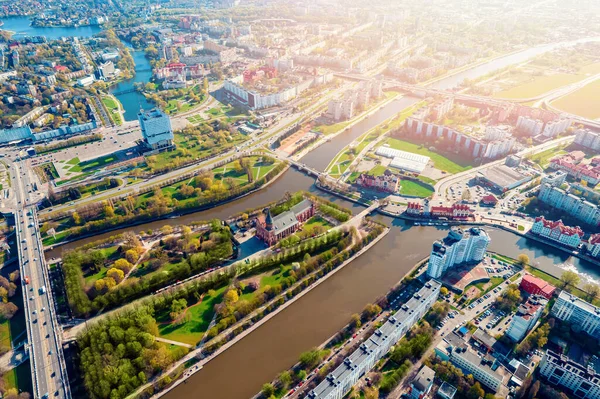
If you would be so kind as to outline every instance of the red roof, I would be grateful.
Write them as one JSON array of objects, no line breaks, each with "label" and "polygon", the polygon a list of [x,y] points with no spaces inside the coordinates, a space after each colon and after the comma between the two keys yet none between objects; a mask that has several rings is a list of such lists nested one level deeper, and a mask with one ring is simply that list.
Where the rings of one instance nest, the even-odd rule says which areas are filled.
[{"label": "red roof", "polygon": [[491,195],[487,195],[483,197],[482,198],[482,202],[487,203],[494,203],[494,204],[498,202],[498,200],[495,196],[490,194]]},{"label": "red roof", "polygon": [[584,233],[579,226],[571,227],[572,226],[567,226],[563,224],[562,220],[554,221],[547,220],[543,217],[536,217],[535,221],[536,223],[540,221],[543,223],[544,227],[554,230],[555,229],[560,229],[561,234],[571,236],[576,235],[576,234],[583,238]]},{"label": "red roof", "polygon": [[541,279],[529,274],[525,274],[525,275],[522,280],[522,283],[528,283],[535,286],[542,292],[548,295],[549,296],[551,296],[556,288],[552,285]]},{"label": "red roof", "polygon": [[55,70],[61,72],[66,71],[68,68],[65,66],[61,65],[57,65],[53,67],[54,69]]},{"label": "red roof", "polygon": [[590,237],[589,242],[589,243],[593,245],[598,244],[600,244],[600,234],[594,234]]}]

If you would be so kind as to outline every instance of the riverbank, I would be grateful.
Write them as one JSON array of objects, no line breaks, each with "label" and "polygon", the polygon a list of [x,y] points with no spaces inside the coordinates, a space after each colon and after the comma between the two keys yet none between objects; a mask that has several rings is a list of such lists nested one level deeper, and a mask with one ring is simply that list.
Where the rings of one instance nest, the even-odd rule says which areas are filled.
[{"label": "riverbank", "polygon": [[[155,222],[160,220],[175,219],[181,216],[200,212],[220,206],[224,205],[231,202],[236,201],[264,189],[281,177],[291,166],[287,163],[279,173],[263,185],[245,193],[239,196],[231,197],[214,204],[207,204],[201,207],[197,208],[174,211],[158,217],[154,217],[150,222]],[[91,232],[86,234],[54,244],[48,246],[44,246],[44,252],[49,252],[63,245],[68,244],[96,236],[98,235],[98,232]],[[123,225],[110,226],[104,229],[103,228],[103,233],[129,228],[149,223],[149,220],[140,220]]]}]

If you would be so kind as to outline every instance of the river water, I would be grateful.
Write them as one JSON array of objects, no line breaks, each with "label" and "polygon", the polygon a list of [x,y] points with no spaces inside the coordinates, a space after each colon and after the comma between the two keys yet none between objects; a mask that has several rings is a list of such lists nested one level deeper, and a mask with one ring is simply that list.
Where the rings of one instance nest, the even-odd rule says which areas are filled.
[{"label": "river water", "polygon": [[[189,380],[167,395],[169,399],[203,396],[213,399],[233,399],[250,397],[259,390],[262,384],[274,378],[277,373],[293,364],[301,353],[321,343],[347,323],[351,314],[361,311],[365,304],[384,294],[404,276],[417,261],[428,255],[433,241],[446,235],[446,229],[439,227],[412,226],[399,219],[380,217],[381,221],[391,227],[390,233],[370,250],[211,362]],[[267,187],[253,194],[209,210],[187,215],[174,219],[158,221],[127,229],[137,231],[158,228],[166,224],[181,224],[214,218],[224,218],[282,197],[286,191],[309,190],[327,198],[313,186],[314,180],[294,170],[289,170],[279,179]],[[536,266],[558,276],[568,263],[580,273],[600,280],[597,266],[581,261],[553,248],[502,230],[488,229],[492,242],[489,249],[513,257],[525,252]],[[404,97],[391,102],[360,123],[304,157],[303,162],[322,171],[336,153],[360,135],[418,100],[410,97]],[[435,83],[431,87],[442,88],[453,87],[465,78],[474,78],[548,50],[543,48],[538,51],[526,50],[523,57],[508,56]],[[112,89],[115,93],[127,90],[137,81],[146,82],[150,75],[148,62],[141,52],[133,52],[138,74],[135,78]],[[151,107],[136,92],[117,96],[126,109],[125,120],[134,120],[140,107]],[[33,35],[43,34],[48,28],[28,28],[28,18],[7,18],[4,28]],[[51,29],[46,36],[53,38],[68,35],[86,36],[97,32],[92,27]],[[47,257],[60,256],[62,251],[118,232],[114,231],[65,245],[47,253]],[[355,213],[361,209],[355,204],[329,197],[341,205],[351,208]]]},{"label": "river water", "polygon": [[80,37],[89,37],[101,31],[101,27],[97,26],[65,27],[58,27],[54,28],[48,27],[35,27],[31,26],[29,17],[9,17],[0,19],[4,24],[0,29],[16,32],[13,37],[18,40],[24,36],[45,36],[48,40],[57,39],[63,37],[69,37],[73,36]]},{"label": "river water", "polygon": [[151,66],[143,51],[130,49],[131,53],[135,63],[135,69],[136,73],[134,77],[128,80],[119,83],[111,88],[110,90],[121,103],[124,110],[124,118],[126,121],[137,120],[137,115],[139,112],[140,108],[149,109],[154,107],[153,103],[148,102],[144,95],[139,92],[134,90],[134,84],[138,82],[145,83],[149,82],[152,75]]}]

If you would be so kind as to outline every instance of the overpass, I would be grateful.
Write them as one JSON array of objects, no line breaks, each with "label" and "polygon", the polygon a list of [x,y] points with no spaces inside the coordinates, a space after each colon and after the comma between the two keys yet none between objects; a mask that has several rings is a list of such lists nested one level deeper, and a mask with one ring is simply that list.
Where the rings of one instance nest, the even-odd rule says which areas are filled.
[{"label": "overpass", "polygon": [[18,209],[14,213],[16,226],[17,248],[23,292],[23,309],[26,321],[27,342],[25,349],[30,358],[34,398],[47,398],[70,399],[71,395],[62,346],[61,336],[62,330],[57,320],[55,306],[47,267],[45,261],[38,220],[35,205],[27,194],[28,186],[31,193],[31,170],[21,163],[14,165],[14,184]]}]

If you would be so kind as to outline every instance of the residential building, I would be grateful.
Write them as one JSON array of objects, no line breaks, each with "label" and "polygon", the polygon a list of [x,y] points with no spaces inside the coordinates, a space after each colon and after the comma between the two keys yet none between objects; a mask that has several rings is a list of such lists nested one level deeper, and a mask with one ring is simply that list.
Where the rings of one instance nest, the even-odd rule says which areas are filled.
[{"label": "residential building", "polygon": [[466,344],[463,338],[459,337],[456,333],[452,332],[445,337],[442,342],[439,343],[435,349],[435,353],[443,360],[449,361],[463,371],[465,375],[472,374],[474,378],[486,387],[494,392],[498,391],[504,382],[504,375],[498,371],[499,364],[497,360],[488,354],[482,355],[472,350],[470,346]]},{"label": "residential building", "polygon": [[554,294],[556,289],[557,288],[552,285],[541,279],[536,277],[529,274],[525,274],[522,279],[519,288],[524,291],[531,295],[542,296],[549,300]]},{"label": "residential building", "polygon": [[361,173],[357,179],[357,184],[367,188],[377,189],[375,190],[382,191],[391,193],[395,193],[398,191],[399,187],[400,178],[396,175],[392,173],[389,169],[386,169],[382,175],[377,176]]},{"label": "residential building", "polygon": [[450,97],[440,102],[435,104],[431,109],[430,113],[431,117],[435,120],[440,120],[453,108],[454,102],[454,97]]},{"label": "residential building", "polygon": [[435,374],[434,370],[424,365],[421,368],[416,376],[411,383],[410,390],[410,398],[415,399],[422,399],[428,395],[433,385]]},{"label": "residential building", "polygon": [[567,173],[563,171],[555,171],[543,177],[541,181],[542,184],[546,183],[550,185],[555,187],[559,187],[564,183],[565,183],[567,177]]},{"label": "residential building", "polygon": [[593,234],[590,238],[586,246],[588,252],[591,256],[596,258],[600,258],[600,234]]},{"label": "residential building", "polygon": [[530,118],[526,116],[519,116],[517,120],[516,130],[526,135],[531,137],[536,136],[542,133],[544,122],[536,119]]},{"label": "residential building", "polygon": [[434,280],[429,280],[423,287],[408,300],[404,305],[367,339],[335,369],[316,387],[307,395],[307,399],[341,399],[348,393],[355,383],[381,359],[427,312],[438,298],[441,284]]},{"label": "residential building", "polygon": [[568,390],[573,393],[573,397],[585,399],[596,399],[600,398],[600,361],[595,355],[585,364],[581,364],[565,355],[561,355],[550,350],[546,350],[539,366],[539,373],[553,385],[557,385]]},{"label": "residential building", "polygon": [[518,309],[512,320],[510,325],[506,332],[508,337],[515,342],[520,342],[535,325],[540,317],[547,303],[547,299],[541,296],[532,295],[527,300],[527,301],[519,305]]},{"label": "residential building", "polygon": [[466,219],[473,215],[473,210],[468,205],[457,202],[452,204],[440,203],[436,205],[432,205],[430,199],[426,199],[421,202],[417,200],[408,202],[406,212],[406,214],[417,217],[439,218],[456,219]]},{"label": "residential building", "polygon": [[313,216],[315,211],[314,204],[309,200],[305,199],[288,210],[274,217],[271,214],[270,209],[266,210],[264,215],[257,219],[256,228],[256,235],[270,246],[272,246],[280,240],[295,232],[300,228],[302,223],[306,222],[309,218]]},{"label": "residential building", "polygon": [[337,100],[333,99],[335,100],[330,100],[328,104],[328,113],[330,117],[331,118],[335,121],[339,121],[343,119],[342,118],[343,103],[341,100]]},{"label": "residential building", "polygon": [[17,69],[19,67],[20,63],[20,59],[18,50],[15,48],[11,53],[11,59],[13,68]]},{"label": "residential building", "polygon": [[558,187],[542,182],[538,196],[538,199],[544,203],[554,208],[559,209],[589,225],[596,226],[600,224],[600,207],[586,200],[585,198],[574,195]]},{"label": "residential building", "polygon": [[149,151],[158,152],[173,148],[174,146],[174,137],[169,116],[165,114],[157,108],[147,111],[141,111],[138,115],[144,145]]},{"label": "residential building", "polygon": [[494,195],[493,194],[489,194],[484,196],[483,196],[480,201],[481,205],[495,207],[498,202],[498,198]]},{"label": "residential building", "polygon": [[487,125],[485,131],[484,140],[488,141],[503,140],[512,135],[511,132],[512,128],[510,126],[502,125],[496,126],[498,125]]},{"label": "residential building", "polygon": [[490,242],[490,237],[484,230],[476,227],[473,227],[465,231],[458,228],[452,228],[447,237],[434,243],[428,265],[427,275],[432,278],[440,278],[448,269],[460,264],[474,262],[480,262],[484,257],[488,246]]},{"label": "residential building", "polygon": [[551,315],[561,320],[569,323],[573,326],[593,337],[600,339],[600,308],[597,307],[563,290],[559,296],[551,310]]},{"label": "residential building", "polygon": [[89,86],[94,83],[95,80],[93,76],[91,75],[80,78],[80,79],[77,80],[77,85],[81,87],[85,87]]},{"label": "residential building", "polygon": [[576,136],[574,142],[579,145],[596,151],[600,151],[600,133],[596,132],[586,129],[580,129],[575,132]]},{"label": "residential building", "polygon": [[581,243],[581,239],[584,235],[584,233],[579,226],[574,227],[563,225],[562,220],[554,221],[547,220],[543,217],[536,217],[534,224],[529,232],[550,240],[555,241],[572,248],[577,248]]},{"label": "residential building", "polygon": [[446,382],[443,382],[437,392],[437,397],[441,398],[442,399],[453,399],[456,394],[457,390],[456,387],[455,387],[450,384]]},{"label": "residential building", "polygon": [[586,184],[593,187],[600,182],[600,166],[595,166],[590,163],[587,164],[577,163],[580,162],[573,158],[572,153],[568,154],[568,155],[552,159],[550,163],[550,168],[557,170],[561,170],[565,172],[570,176],[575,179],[581,180],[586,182]]},{"label": "residential building", "polygon": [[557,120],[547,122],[545,125],[541,134],[549,138],[555,138],[560,134],[566,131],[571,125],[571,120],[567,118],[562,118]]}]

